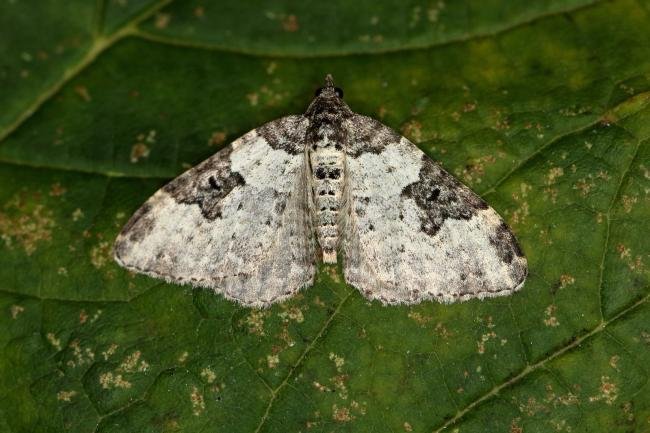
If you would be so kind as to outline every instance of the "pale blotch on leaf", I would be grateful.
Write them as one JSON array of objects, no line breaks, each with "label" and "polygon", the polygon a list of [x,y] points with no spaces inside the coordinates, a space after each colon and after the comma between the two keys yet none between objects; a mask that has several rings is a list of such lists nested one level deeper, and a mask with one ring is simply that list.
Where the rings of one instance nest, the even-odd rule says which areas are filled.
[{"label": "pale blotch on leaf", "polygon": [[[544,402],[556,408],[559,406],[567,406],[580,404],[578,398],[574,393],[570,391],[565,394],[555,394],[552,384],[547,384],[545,387],[546,393],[546,397],[544,398]],[[573,385],[576,387],[579,389],[578,385]]]},{"label": "pale blotch on leaf", "polygon": [[332,392],[332,389],[322,384],[317,381],[313,381],[312,384],[318,391],[323,392]]},{"label": "pale blotch on leaf", "polygon": [[68,275],[68,271],[67,268],[63,267],[59,267],[57,270],[57,274],[61,276],[66,276]]},{"label": "pale blotch on leaf", "polygon": [[379,34],[371,35],[366,34],[364,35],[359,36],[359,42],[363,42],[364,44],[371,43],[380,44],[385,41],[383,36]]},{"label": "pale blotch on leaf", "polygon": [[618,387],[615,383],[611,381],[610,376],[601,375],[600,393],[597,395],[589,397],[589,402],[597,402],[602,401],[611,406],[615,402],[618,397]]},{"label": "pale blotch on leaf", "polygon": [[438,322],[435,327],[434,330],[435,332],[440,338],[447,339],[453,336],[454,334],[453,332],[448,330],[448,329],[442,322]]},{"label": "pale blotch on leaf", "polygon": [[623,404],[623,411],[625,415],[626,420],[629,422],[633,422],[635,418],[634,410],[632,402],[627,402]]},{"label": "pale blotch on leaf", "polygon": [[538,401],[536,397],[529,397],[524,403],[520,403],[518,407],[519,411],[525,414],[530,417],[534,416],[538,413],[545,413],[549,411],[549,408],[542,402]]},{"label": "pale blotch on leaf", "polygon": [[436,23],[438,20],[440,12],[445,8],[445,4],[443,1],[439,1],[434,5],[430,6],[427,10],[427,17],[428,21],[432,23]]},{"label": "pale blotch on leaf", "polygon": [[277,63],[273,61],[268,64],[266,68],[266,73],[270,75],[272,75],[275,71],[277,68]]},{"label": "pale blotch on leaf", "polygon": [[148,369],[149,365],[144,359],[141,359],[142,355],[141,351],[135,351],[124,359],[118,370],[129,373],[140,372],[144,372]]},{"label": "pale blotch on leaf", "polygon": [[332,352],[330,352],[329,357],[329,359],[333,361],[338,372],[341,372],[342,368],[345,363],[345,359]]},{"label": "pale blotch on leaf", "polygon": [[343,367],[345,363],[344,358],[332,352],[329,354],[329,358],[334,364],[337,374],[329,379],[337,393],[338,397],[343,400],[347,400],[348,396],[348,391],[346,385],[347,380],[348,382],[349,376],[343,373]]},{"label": "pale blotch on leaf", "polygon": [[411,141],[415,143],[418,143],[422,141],[422,127],[421,123],[416,120],[412,120],[407,122],[402,126],[401,131],[404,136]]},{"label": "pale blotch on leaf", "polygon": [[[133,385],[123,377],[123,373],[131,373],[144,372],[148,369],[149,365],[146,361],[140,359],[142,355],[140,351],[135,351],[126,357],[114,372],[107,372],[100,375],[99,380],[100,383],[104,389],[118,388],[127,389]],[[105,360],[109,358],[114,352],[118,346],[114,344],[109,347],[108,351],[102,352],[102,354]]]},{"label": "pale blotch on leaf", "polygon": [[333,404],[332,409],[332,418],[336,421],[341,423],[346,422],[352,421],[354,418],[350,411],[349,407],[339,407],[335,404]]},{"label": "pale blotch on leaf", "polygon": [[92,264],[96,269],[100,269],[104,267],[107,263],[111,262],[111,244],[106,241],[101,241],[91,248],[90,255],[90,260]]},{"label": "pale blotch on leaf", "polygon": [[208,384],[212,384],[216,379],[216,374],[211,369],[206,367],[201,371],[200,375]]},{"label": "pale blotch on leaf", "polygon": [[483,334],[477,342],[477,353],[481,354],[481,355],[485,353],[486,349],[486,344],[489,340],[497,338],[497,334],[491,329],[495,327],[494,326],[492,316],[488,316],[486,319],[486,326],[489,330],[488,332]]},{"label": "pale blotch on leaf", "polygon": [[413,430],[413,429],[410,423],[405,421],[403,424],[404,431],[408,432],[412,432]]},{"label": "pale blotch on leaf", "polygon": [[365,403],[361,404],[354,400],[350,403],[349,407],[345,406],[339,406],[336,404],[332,404],[332,417],[335,421],[343,423],[353,421],[356,417],[356,415],[365,415],[366,411]]},{"label": "pale blotch on leaf", "polygon": [[630,249],[623,244],[618,244],[616,248],[621,260],[626,264],[631,271],[636,271],[640,272],[644,270],[645,266],[642,256],[638,255],[635,257]]},{"label": "pale blotch on leaf", "polygon": [[593,179],[593,175],[589,174],[589,175],[578,180],[573,186],[573,190],[578,190],[583,197],[588,196],[591,191],[595,186]]},{"label": "pale blotch on leaf", "polygon": [[41,242],[50,241],[52,236],[52,229],[56,226],[52,216],[52,212],[40,204],[33,204],[41,199],[39,194],[33,194],[33,201],[27,201],[25,194],[17,194],[10,199],[4,206],[4,211],[0,211],[0,237],[4,242],[7,248],[12,248],[14,240],[21,245],[27,255],[30,255],[36,251],[37,245]]},{"label": "pale blotch on leaf", "polygon": [[150,151],[149,147],[145,143],[139,142],[133,145],[131,149],[130,159],[131,163],[137,163],[140,159],[149,157]]},{"label": "pale blotch on leaf", "polygon": [[90,319],[90,324],[94,323],[102,314],[104,312],[100,309],[98,309],[95,313]]},{"label": "pale blotch on leaf", "polygon": [[[251,106],[256,106],[260,103],[263,103],[267,106],[276,106],[290,94],[287,92],[281,92],[274,90],[270,87],[266,85],[262,85],[258,91],[247,94],[246,97],[248,101]],[[279,82],[277,78],[274,81],[275,85]]]},{"label": "pale blotch on leaf", "polygon": [[141,133],[137,135],[136,139],[136,143],[131,147],[130,162],[132,163],[136,163],[142,159],[149,157],[150,153],[150,149],[149,145],[156,144],[156,130],[150,130],[147,134]]},{"label": "pale blotch on leaf", "polygon": [[620,360],[620,356],[618,355],[614,355],[610,357],[609,363],[610,367],[618,371],[618,363]]},{"label": "pale blotch on leaf", "polygon": [[[484,156],[470,159],[461,169],[457,169],[453,172],[460,177],[467,183],[472,184],[480,184],[485,173],[485,166],[494,164],[497,160],[497,157],[493,155],[486,155]],[[500,157],[505,156],[502,154],[497,155]]]},{"label": "pale blotch on leaf", "polygon": [[572,431],[571,426],[568,426],[566,420],[561,420],[551,419],[548,421],[555,431],[560,432],[570,432]]},{"label": "pale blotch on leaf", "polygon": [[68,360],[67,365],[73,368],[85,365],[89,365],[95,360],[95,355],[93,351],[88,347],[82,348],[79,340],[76,339],[69,343],[68,347],[72,349],[72,355],[73,359]]},{"label": "pale blotch on leaf", "polygon": [[410,20],[408,25],[410,28],[414,28],[419,22],[421,18],[421,15],[422,9],[420,6],[416,6],[411,9]]},{"label": "pale blotch on leaf", "polygon": [[88,315],[85,310],[86,309],[82,309],[79,314],[79,323],[82,324],[86,323],[86,320],[87,322],[89,316]]},{"label": "pale blotch on leaf", "polygon": [[62,347],[61,346],[61,342],[59,338],[57,338],[55,334],[51,332],[50,332],[46,334],[47,341],[58,351],[61,351]]},{"label": "pale blotch on leaf", "polygon": [[644,178],[650,180],[650,169],[649,169],[643,164],[639,164],[638,168],[643,172],[643,174]]},{"label": "pale blotch on leaf", "polygon": [[625,213],[630,213],[632,210],[634,205],[637,203],[638,199],[636,196],[623,195],[621,198],[621,202],[622,202]]},{"label": "pale blotch on leaf", "polygon": [[105,361],[109,359],[115,353],[119,346],[117,344],[113,343],[104,351],[102,351],[102,354],[103,358]]},{"label": "pale blotch on leaf", "polygon": [[510,428],[510,433],[523,433],[523,428],[519,424],[521,421],[521,417],[517,417],[511,421]]},{"label": "pale blotch on leaf", "polygon": [[203,18],[205,15],[205,11],[204,7],[200,6],[197,6],[193,11],[193,15],[198,18]]},{"label": "pale blotch on leaf", "polygon": [[329,378],[337,392],[338,397],[343,400],[347,400],[348,396],[348,391],[346,383],[350,377],[346,374],[338,374],[331,378]]},{"label": "pale blotch on leaf", "polygon": [[512,199],[520,205],[512,212],[510,219],[510,223],[513,225],[521,224],[525,223],[527,218],[529,214],[529,204],[527,200],[528,194],[532,189],[531,185],[522,182],[518,192],[512,192]]},{"label": "pale blotch on leaf", "polygon": [[413,320],[417,323],[422,327],[425,327],[432,319],[432,317],[424,315],[423,314],[418,312],[410,311],[407,316],[408,317]]},{"label": "pale blotch on leaf", "polygon": [[558,178],[564,175],[564,169],[561,167],[554,167],[549,170],[546,176],[545,181],[545,186],[544,190],[545,195],[544,199],[550,199],[551,203],[556,203],[558,195],[558,189],[554,186]]},{"label": "pale blotch on leaf", "polygon": [[10,313],[13,320],[17,319],[18,315],[25,311],[25,308],[19,305],[12,305],[10,308]]},{"label": "pale blotch on leaf", "polygon": [[510,125],[509,121],[508,116],[499,110],[495,110],[491,115],[494,120],[494,124],[493,129],[500,131],[505,131],[510,129]]},{"label": "pale blotch on leaf", "polygon": [[573,285],[575,282],[575,278],[572,276],[568,274],[564,274],[560,276],[560,288],[564,288],[568,286]]},{"label": "pale blotch on leaf", "polygon": [[248,100],[250,105],[253,106],[257,106],[259,101],[259,95],[256,93],[250,93],[246,95],[246,97]]},{"label": "pale blotch on leaf", "polygon": [[265,336],[264,325],[264,318],[269,314],[265,311],[260,311],[253,310],[249,314],[243,321],[248,327],[248,332],[260,336]]},{"label": "pale blotch on leaf", "polygon": [[185,363],[188,358],[189,354],[187,351],[184,351],[178,358],[178,362],[182,364]]},{"label": "pale blotch on leaf", "polygon": [[552,185],[556,183],[556,180],[564,175],[564,169],[561,167],[552,167],[548,172],[545,179],[545,184],[548,185]]},{"label": "pale blotch on leaf", "polygon": [[304,320],[304,316],[302,310],[299,308],[294,306],[283,311],[277,314],[284,322],[288,322],[291,320],[301,324]]},{"label": "pale blotch on leaf", "polygon": [[83,211],[79,208],[78,208],[74,210],[71,216],[73,222],[79,221],[80,219],[84,217],[84,215]]},{"label": "pale blotch on leaf", "polygon": [[57,400],[66,402],[70,402],[73,397],[77,395],[77,392],[73,390],[69,391],[59,391],[57,394]]},{"label": "pale blotch on leaf", "polygon": [[560,325],[559,321],[558,320],[556,316],[555,318],[555,312],[557,311],[557,307],[555,304],[551,304],[545,309],[543,323],[544,321],[545,326],[550,327],[556,327]]},{"label": "pale blotch on leaf", "polygon": [[123,378],[122,374],[114,374],[111,372],[102,373],[99,377],[99,382],[103,389],[111,389],[116,388],[127,389],[131,388],[132,384]]},{"label": "pale blotch on leaf", "polygon": [[337,284],[341,282],[341,280],[338,272],[336,267],[334,266],[328,266],[324,268],[327,274],[333,282]]},{"label": "pale blotch on leaf", "polygon": [[280,357],[276,354],[272,354],[274,355],[267,355],[267,364],[268,368],[273,369],[277,367],[280,361],[279,358]]},{"label": "pale blotch on leaf", "polygon": [[190,395],[190,399],[192,406],[192,411],[195,416],[199,416],[205,409],[205,403],[203,395],[196,386],[192,386],[192,389]]}]

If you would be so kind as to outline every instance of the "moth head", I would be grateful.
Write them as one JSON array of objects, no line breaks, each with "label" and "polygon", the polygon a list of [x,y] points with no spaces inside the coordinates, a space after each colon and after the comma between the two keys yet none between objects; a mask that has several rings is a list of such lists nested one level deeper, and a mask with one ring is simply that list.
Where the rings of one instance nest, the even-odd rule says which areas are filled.
[{"label": "moth head", "polygon": [[331,74],[327,74],[325,80],[325,85],[317,89],[315,93],[315,97],[336,97],[342,100],[343,96],[343,90],[340,88],[335,86],[334,83],[333,78]]},{"label": "moth head", "polygon": [[325,85],[317,90],[314,99],[308,108],[305,114],[313,119],[335,117],[347,117],[352,115],[352,112],[343,100],[343,91],[339,88],[335,86],[331,75],[328,74],[325,79]]}]

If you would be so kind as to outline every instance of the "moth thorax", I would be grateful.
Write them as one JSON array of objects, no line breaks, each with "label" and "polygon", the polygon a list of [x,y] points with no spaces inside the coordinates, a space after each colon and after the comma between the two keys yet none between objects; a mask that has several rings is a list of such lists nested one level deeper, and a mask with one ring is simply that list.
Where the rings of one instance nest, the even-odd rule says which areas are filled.
[{"label": "moth thorax", "polygon": [[322,259],[324,263],[336,263],[340,235],[339,216],[342,203],[344,179],[344,152],[331,141],[327,144],[319,143],[312,147],[310,154],[310,159],[312,171],[311,178],[314,201],[314,218],[317,237],[322,253]]}]

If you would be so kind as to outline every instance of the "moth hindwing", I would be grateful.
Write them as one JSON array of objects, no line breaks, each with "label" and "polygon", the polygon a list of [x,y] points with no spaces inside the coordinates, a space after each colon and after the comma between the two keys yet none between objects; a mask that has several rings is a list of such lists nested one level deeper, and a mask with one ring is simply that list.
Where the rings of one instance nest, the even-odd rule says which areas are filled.
[{"label": "moth hindwing", "polygon": [[313,285],[317,261],[335,263],[342,258],[345,280],[369,299],[376,299],[385,304],[414,303],[431,299],[448,302],[510,294],[522,287],[527,273],[527,262],[511,230],[491,207],[405,138],[372,118],[353,113],[342,99],[342,94],[329,75],[304,115],[291,115],[268,123],[248,133],[161,188],[133,215],[116,239],[114,253],[117,262],[128,269],[172,282],[207,287],[246,306],[265,307],[290,297],[304,287]]}]

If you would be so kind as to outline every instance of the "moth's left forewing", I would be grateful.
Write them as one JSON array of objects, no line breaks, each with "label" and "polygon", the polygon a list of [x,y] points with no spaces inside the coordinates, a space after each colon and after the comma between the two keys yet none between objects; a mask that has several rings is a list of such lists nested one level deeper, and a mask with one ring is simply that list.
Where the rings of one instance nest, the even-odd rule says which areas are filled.
[{"label": "moth's left forewing", "polygon": [[131,270],[175,282],[207,287],[245,305],[263,307],[287,298],[300,289],[312,284],[314,275],[314,245],[307,204],[304,146],[305,120],[303,116],[288,116],[264,125],[246,134],[211,157],[181,175],[156,192],[133,216],[125,226],[115,242],[114,255],[119,264]]},{"label": "moth's left forewing", "polygon": [[526,260],[514,236],[501,217],[480,198],[429,158],[413,144],[378,122],[364,116],[356,116],[350,121],[347,163],[347,188],[348,212],[343,243],[346,258],[344,269],[346,280],[358,288],[370,299],[378,299],[385,303],[415,303],[427,299],[449,302],[509,294],[521,288],[527,272]]}]

